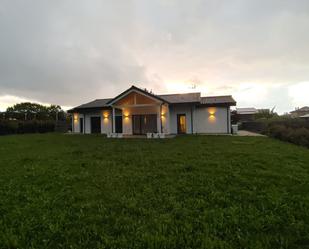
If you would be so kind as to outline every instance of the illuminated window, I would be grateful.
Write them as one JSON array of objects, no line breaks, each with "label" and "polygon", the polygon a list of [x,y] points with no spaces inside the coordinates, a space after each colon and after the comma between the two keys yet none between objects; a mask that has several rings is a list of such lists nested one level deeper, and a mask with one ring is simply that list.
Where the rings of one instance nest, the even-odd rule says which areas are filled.
[{"label": "illuminated window", "polygon": [[184,114],[178,114],[177,117],[177,126],[178,132],[179,134],[183,134],[186,133],[186,115]]}]

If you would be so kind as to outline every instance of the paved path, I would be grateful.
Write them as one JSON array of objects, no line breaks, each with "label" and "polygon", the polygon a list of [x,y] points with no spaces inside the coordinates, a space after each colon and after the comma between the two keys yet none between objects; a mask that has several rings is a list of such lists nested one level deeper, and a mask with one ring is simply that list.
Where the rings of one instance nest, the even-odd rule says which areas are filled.
[{"label": "paved path", "polygon": [[237,134],[239,136],[264,136],[264,137],[266,136],[258,133],[256,133],[244,130],[239,130]]}]

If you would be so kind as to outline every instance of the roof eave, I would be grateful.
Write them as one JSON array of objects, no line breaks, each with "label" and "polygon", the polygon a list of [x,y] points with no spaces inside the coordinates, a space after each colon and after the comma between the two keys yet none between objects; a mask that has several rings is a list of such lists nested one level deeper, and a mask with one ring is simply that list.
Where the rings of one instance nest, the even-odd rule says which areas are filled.
[{"label": "roof eave", "polygon": [[77,107],[69,110],[66,112],[71,113],[83,111],[89,111],[104,110],[111,109],[111,107],[109,106],[102,106],[98,107],[81,107],[79,108]]},{"label": "roof eave", "polygon": [[114,98],[107,102],[106,105],[111,105],[122,96],[127,94],[129,92],[133,90],[141,92],[144,94],[161,101],[164,103],[170,104],[169,102],[163,99],[158,96],[148,92],[144,90],[133,85],[131,87],[118,95]]},{"label": "roof eave", "polygon": [[227,103],[200,103],[199,107],[200,106],[207,106],[211,107],[220,106],[236,106],[236,102],[229,102]]}]

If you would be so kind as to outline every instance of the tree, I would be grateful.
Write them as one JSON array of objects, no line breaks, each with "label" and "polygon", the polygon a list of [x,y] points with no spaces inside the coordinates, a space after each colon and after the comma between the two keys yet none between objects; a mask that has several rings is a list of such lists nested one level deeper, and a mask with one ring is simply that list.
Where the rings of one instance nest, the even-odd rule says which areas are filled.
[{"label": "tree", "polygon": [[274,106],[271,110],[267,109],[260,109],[259,108],[258,113],[255,114],[255,119],[268,119],[276,117],[278,117],[278,115],[275,111],[274,112],[275,108]]},{"label": "tree", "polygon": [[10,107],[7,108],[7,113],[10,118],[20,119],[25,120],[30,120],[34,119],[41,120],[57,120],[60,116],[61,118],[59,119],[64,119],[65,115],[64,116],[64,112],[59,105],[55,105],[45,106],[40,104],[27,102],[16,104],[14,106]]}]

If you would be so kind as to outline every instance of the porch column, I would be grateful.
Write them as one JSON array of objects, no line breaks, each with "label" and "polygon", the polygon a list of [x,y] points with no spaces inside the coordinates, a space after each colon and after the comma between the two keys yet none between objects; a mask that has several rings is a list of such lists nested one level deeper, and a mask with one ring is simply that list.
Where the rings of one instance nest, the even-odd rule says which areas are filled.
[{"label": "porch column", "polygon": [[113,120],[112,126],[113,124],[112,129],[112,133],[115,133],[115,109],[116,108],[112,107],[112,122]]},{"label": "porch column", "polygon": [[159,105],[157,109],[157,132],[160,133],[162,132],[162,128],[160,127],[162,127],[161,120],[161,105]]},{"label": "porch column", "polygon": [[169,108],[170,108],[168,104],[165,105],[164,121],[164,125],[163,127],[164,133],[170,134],[170,113]]}]

